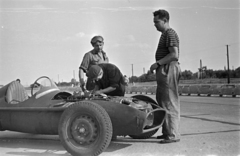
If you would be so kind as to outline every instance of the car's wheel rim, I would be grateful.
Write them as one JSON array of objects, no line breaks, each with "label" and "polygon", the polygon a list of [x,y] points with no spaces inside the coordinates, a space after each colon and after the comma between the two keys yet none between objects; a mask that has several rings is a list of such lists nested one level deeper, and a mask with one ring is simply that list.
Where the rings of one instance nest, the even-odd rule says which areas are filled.
[{"label": "car's wheel rim", "polygon": [[81,146],[85,146],[90,145],[94,142],[96,141],[98,135],[97,130],[97,126],[95,122],[94,123],[94,119],[89,116],[85,115],[84,115],[76,117],[73,121],[70,127],[71,135],[71,137],[75,143]]}]

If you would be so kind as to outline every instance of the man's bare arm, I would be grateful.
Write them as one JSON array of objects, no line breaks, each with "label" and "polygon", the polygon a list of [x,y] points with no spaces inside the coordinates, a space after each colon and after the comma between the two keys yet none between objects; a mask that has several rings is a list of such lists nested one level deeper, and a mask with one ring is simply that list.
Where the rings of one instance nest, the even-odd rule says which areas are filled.
[{"label": "man's bare arm", "polygon": [[85,84],[84,77],[84,73],[83,69],[80,68],[79,71],[79,80],[80,86],[83,91],[85,91]]},{"label": "man's bare arm", "polygon": [[167,49],[171,52],[170,53],[160,60],[159,60],[155,63],[159,63],[157,64],[161,65],[167,64],[173,61],[177,61],[178,59],[178,48],[176,47],[170,47]]},{"label": "man's bare arm", "polygon": [[178,59],[178,48],[176,47],[170,47],[168,48],[170,52],[170,53],[160,60],[159,60],[153,64],[152,64],[150,68],[150,72],[154,73],[152,72],[157,69],[159,65],[162,65],[167,64],[173,61],[177,61]]}]

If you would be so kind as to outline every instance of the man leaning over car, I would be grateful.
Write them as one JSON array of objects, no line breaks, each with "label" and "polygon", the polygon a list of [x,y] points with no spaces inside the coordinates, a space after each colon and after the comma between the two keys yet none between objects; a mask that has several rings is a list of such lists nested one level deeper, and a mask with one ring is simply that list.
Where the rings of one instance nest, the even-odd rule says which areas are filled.
[{"label": "man leaning over car", "polygon": [[108,63],[102,63],[104,64],[93,65],[90,67],[88,73],[86,74],[88,78],[89,78],[95,81],[95,87],[93,91],[93,94],[104,94],[112,96],[124,96],[125,92],[125,85],[124,78],[119,68],[112,64]]}]

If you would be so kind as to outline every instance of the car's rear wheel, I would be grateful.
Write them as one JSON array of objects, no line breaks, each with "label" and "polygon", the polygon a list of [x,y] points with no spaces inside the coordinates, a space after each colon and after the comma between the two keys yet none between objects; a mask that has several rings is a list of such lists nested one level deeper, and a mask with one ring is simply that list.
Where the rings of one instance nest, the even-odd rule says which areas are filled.
[{"label": "car's rear wheel", "polygon": [[[147,139],[153,136],[159,129],[155,129],[155,130],[148,132],[137,135],[129,135],[131,138],[136,139]],[[134,95],[136,96],[132,96],[132,98],[136,98],[136,99],[151,103],[152,103],[152,106],[154,109],[158,107],[155,106],[158,106],[157,102],[151,98],[147,96],[141,95]],[[154,118],[155,121],[157,119],[155,115]]]},{"label": "car's rear wheel", "polygon": [[65,148],[71,155],[76,156],[96,156],[103,152],[107,148],[111,141],[112,135],[112,125],[111,120],[108,114],[101,106],[97,104],[92,102],[88,102],[84,101],[85,102],[78,102],[68,107],[63,113],[60,120],[58,129],[61,142]]}]

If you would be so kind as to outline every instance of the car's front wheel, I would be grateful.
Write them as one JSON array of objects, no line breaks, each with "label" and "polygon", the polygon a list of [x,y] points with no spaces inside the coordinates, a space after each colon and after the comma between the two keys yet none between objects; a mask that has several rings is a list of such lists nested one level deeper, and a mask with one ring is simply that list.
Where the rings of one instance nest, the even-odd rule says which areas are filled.
[{"label": "car's front wheel", "polygon": [[112,125],[111,120],[108,114],[101,106],[97,104],[92,102],[88,102],[84,101],[85,102],[77,102],[66,109],[61,116],[58,129],[61,142],[65,148],[71,155],[76,156],[96,156],[103,152],[107,148],[111,141],[112,135]]}]

